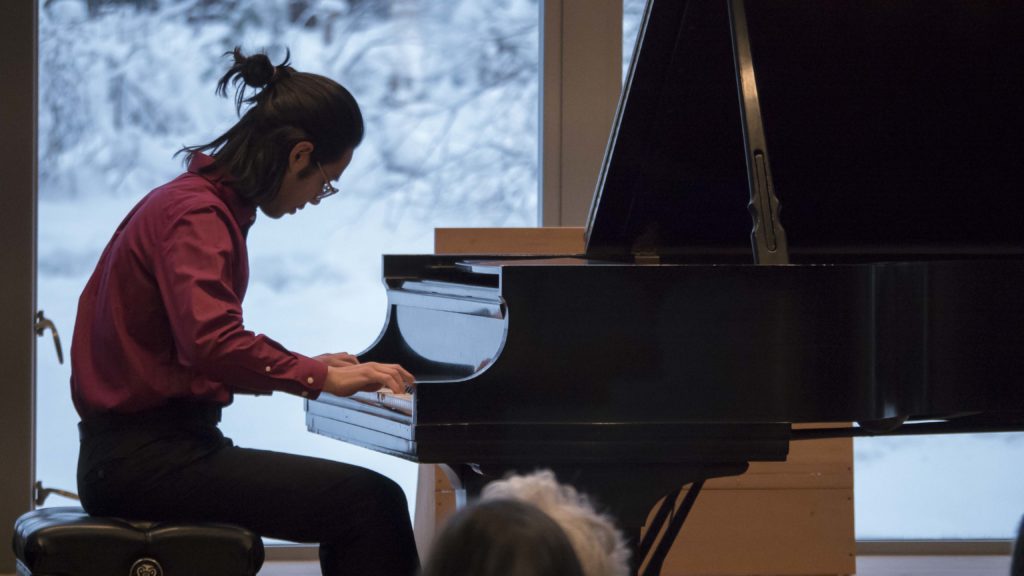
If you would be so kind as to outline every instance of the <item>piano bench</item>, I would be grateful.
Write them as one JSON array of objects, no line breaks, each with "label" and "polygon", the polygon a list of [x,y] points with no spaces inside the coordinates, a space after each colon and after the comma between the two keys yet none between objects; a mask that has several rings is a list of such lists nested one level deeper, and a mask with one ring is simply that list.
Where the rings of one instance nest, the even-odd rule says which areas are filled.
[{"label": "piano bench", "polygon": [[230,525],[209,523],[195,524],[152,522],[90,516],[79,507],[54,507],[35,510],[24,514],[16,521],[13,540],[18,576],[251,576],[256,574],[263,564],[264,548],[260,537],[246,529]]}]

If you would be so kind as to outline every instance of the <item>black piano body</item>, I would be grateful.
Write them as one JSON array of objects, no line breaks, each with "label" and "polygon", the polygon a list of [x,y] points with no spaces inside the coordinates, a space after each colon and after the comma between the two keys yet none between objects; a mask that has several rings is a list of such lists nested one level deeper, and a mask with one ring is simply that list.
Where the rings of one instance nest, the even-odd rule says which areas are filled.
[{"label": "black piano body", "polygon": [[1024,5],[993,1],[873,0],[822,3],[810,0],[708,1],[652,0],[647,8],[592,205],[585,254],[538,257],[385,255],[383,275],[389,298],[386,328],[361,359],[401,363],[418,377],[410,414],[328,394],[306,404],[309,430],[416,462],[448,464],[471,491],[506,470],[546,467],[598,497],[629,531],[639,528],[654,501],[677,485],[744,471],[749,461],[785,460],[794,422],[859,422],[861,426],[803,433],[808,435],[941,433],[1024,429],[1024,215],[1020,137],[1024,132],[1024,83],[1018,82],[1024,55]]}]

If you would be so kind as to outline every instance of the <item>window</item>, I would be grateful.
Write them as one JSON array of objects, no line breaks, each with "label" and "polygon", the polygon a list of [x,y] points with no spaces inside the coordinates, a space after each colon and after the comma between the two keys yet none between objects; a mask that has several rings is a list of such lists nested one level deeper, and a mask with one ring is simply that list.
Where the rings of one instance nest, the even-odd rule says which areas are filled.
[{"label": "window", "polygon": [[[181,161],[172,156],[181,147],[210,141],[237,120],[232,101],[214,96],[215,83],[230,61],[220,56],[237,44],[249,52],[266,49],[276,63],[290,47],[295,68],[331,76],[348,87],[362,105],[368,134],[338,186],[342,192],[319,206],[275,222],[260,216],[249,236],[251,279],[245,305],[247,327],[308,355],[341,350],[357,353],[371,345],[387,313],[380,267],[381,253],[430,253],[435,226],[536,226],[538,221],[538,0],[390,0],[219,0],[41,0],[39,12],[39,193],[38,300],[70,346],[77,298],[111,232],[139,197],[183,171]],[[224,414],[223,430],[239,444],[343,460],[378,469],[403,485],[414,503],[416,473],[412,464],[308,433],[300,399],[279,392],[270,398],[239,397]],[[48,485],[74,489],[78,421],[68,394],[69,365],[58,365],[46,343],[40,339],[38,369],[37,477]],[[46,504],[63,504],[56,496]]]}]

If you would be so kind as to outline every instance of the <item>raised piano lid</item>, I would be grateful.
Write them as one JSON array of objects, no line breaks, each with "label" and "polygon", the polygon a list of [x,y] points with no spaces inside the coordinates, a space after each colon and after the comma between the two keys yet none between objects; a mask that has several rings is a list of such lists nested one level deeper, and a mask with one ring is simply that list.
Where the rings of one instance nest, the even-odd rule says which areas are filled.
[{"label": "raised piano lid", "polygon": [[[1024,255],[1024,189],[1020,177],[1024,164],[1019,143],[1024,132],[1024,84],[1021,80],[1024,44],[1024,3],[986,0],[937,1],[933,0],[760,0],[746,3],[746,20],[775,188],[792,263]],[[648,7],[603,164],[587,227],[587,255],[596,258],[630,259],[654,253],[663,260],[751,262],[749,197],[728,1],[652,0]]]}]

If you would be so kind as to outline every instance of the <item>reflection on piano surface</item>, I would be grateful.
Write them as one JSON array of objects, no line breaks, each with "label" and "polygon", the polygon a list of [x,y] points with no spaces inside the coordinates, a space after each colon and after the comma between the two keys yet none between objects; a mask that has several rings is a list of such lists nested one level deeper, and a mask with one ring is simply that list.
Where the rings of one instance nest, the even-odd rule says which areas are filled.
[{"label": "reflection on piano surface", "polygon": [[[636,536],[651,504],[674,488],[693,481],[692,498],[706,478],[743,473],[750,461],[785,460],[792,439],[848,435],[1024,430],[1024,213],[1018,140],[1024,129],[1024,87],[1017,81],[1024,56],[1024,5],[969,0],[939,3],[930,0],[831,2],[805,0],[713,1],[654,0],[649,4],[614,125],[588,222],[586,254],[530,259],[488,255],[384,257],[389,314],[383,333],[361,359],[400,363],[417,376],[417,391],[401,412],[375,403],[375,398],[323,397],[306,403],[309,430],[417,462],[448,464],[470,491],[508,470],[547,466],[609,506],[643,555],[654,554],[647,573],[658,573],[657,551]],[[793,431],[792,423],[855,421],[862,426]]]}]

